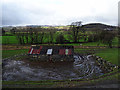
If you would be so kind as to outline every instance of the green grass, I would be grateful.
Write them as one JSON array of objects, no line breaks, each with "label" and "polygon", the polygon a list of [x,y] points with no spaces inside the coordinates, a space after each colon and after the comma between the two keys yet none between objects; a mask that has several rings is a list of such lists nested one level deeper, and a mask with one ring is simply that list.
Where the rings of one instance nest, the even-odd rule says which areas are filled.
[{"label": "green grass", "polygon": [[[88,43],[84,43],[81,45],[86,46],[98,46],[96,45],[100,42],[90,42]],[[99,46],[108,46],[102,43],[100,43]]]},{"label": "green grass", "polygon": [[[18,39],[17,41],[16,36],[2,36],[2,44],[18,44]],[[1,39],[1,35],[0,37]]]},{"label": "green grass", "polygon": [[2,50],[2,58],[7,58],[18,54],[27,53],[28,51],[28,49],[22,49],[18,50]]},{"label": "green grass", "polygon": [[114,64],[119,65],[118,62],[118,48],[107,48],[105,49],[100,51],[95,54],[98,56],[99,56],[104,59]]},{"label": "green grass", "polygon": [[0,36],[0,44],[2,44],[2,36]]},{"label": "green grass", "polygon": [[101,49],[99,48],[93,49],[87,48],[83,49],[79,48],[75,48],[74,51],[76,53],[84,54],[91,53],[95,53],[95,55],[99,56],[105,60],[106,60],[112,63],[113,64],[119,65],[118,62],[118,48],[105,48]]},{"label": "green grass", "polygon": [[118,41],[118,37],[115,37],[112,42],[112,45],[115,45],[113,46],[118,45],[119,39]]},{"label": "green grass", "polygon": [[[76,46],[80,46],[80,44],[83,46],[97,46],[98,42],[89,42],[87,43],[77,43],[65,44],[66,45],[71,45]],[[107,46],[107,45],[100,43],[99,46]],[[82,40],[81,39],[81,41],[82,41]]]},{"label": "green grass", "polygon": [[[81,43],[83,47],[84,46],[97,46],[98,44],[99,43],[99,46],[108,46],[108,45],[101,43],[97,42],[90,42],[86,43]],[[113,47],[114,46],[118,46],[118,37],[115,37],[112,42]],[[80,43],[75,43],[77,44],[65,44],[67,45],[80,46]],[[84,41],[84,39],[81,39],[80,42],[85,42]],[[67,39],[67,36],[66,37]],[[72,40],[71,39],[71,41],[72,41]]]},{"label": "green grass", "polygon": [[[3,44],[19,44],[18,40],[17,40],[16,36],[5,36],[0,36],[0,39],[2,37],[2,45]],[[99,42],[89,42],[87,43],[82,43],[83,46],[97,46]],[[51,37],[48,37],[49,33],[46,33],[43,39],[43,43],[45,43],[49,42],[49,38]],[[118,39],[119,38],[115,37],[112,42],[113,47],[114,46],[117,46],[118,44]],[[53,42],[55,43],[56,42],[56,38],[58,35],[59,33],[60,35],[60,32],[56,32],[53,36]],[[74,42],[73,41],[72,39],[69,40],[68,35],[65,33],[63,33],[65,39],[70,41],[70,42]],[[108,46],[106,44],[100,43],[99,46]],[[77,44],[66,44],[68,45],[72,45],[79,46],[80,44],[81,43]],[[82,38],[78,41],[80,42],[84,42],[84,39]],[[28,38],[29,40],[29,44],[30,42],[30,37]],[[24,40],[26,44],[26,39],[24,39]],[[0,41],[1,41],[1,40],[0,40]]]},{"label": "green grass", "polygon": [[84,54],[90,54],[91,52],[91,54],[95,53],[101,49],[97,49],[96,47],[96,49],[84,48],[75,48],[74,51],[75,53]]}]

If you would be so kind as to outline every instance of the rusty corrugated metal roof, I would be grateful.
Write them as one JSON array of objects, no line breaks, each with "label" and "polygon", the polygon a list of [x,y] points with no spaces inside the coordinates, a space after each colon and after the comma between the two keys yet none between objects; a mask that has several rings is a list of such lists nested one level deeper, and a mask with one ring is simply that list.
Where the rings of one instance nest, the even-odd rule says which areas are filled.
[{"label": "rusty corrugated metal roof", "polygon": [[28,52],[28,54],[32,54],[30,55],[34,54],[43,55],[49,54],[54,55],[58,54],[61,55],[72,55],[73,53],[73,49],[74,51],[73,46],[31,46],[31,47]]}]

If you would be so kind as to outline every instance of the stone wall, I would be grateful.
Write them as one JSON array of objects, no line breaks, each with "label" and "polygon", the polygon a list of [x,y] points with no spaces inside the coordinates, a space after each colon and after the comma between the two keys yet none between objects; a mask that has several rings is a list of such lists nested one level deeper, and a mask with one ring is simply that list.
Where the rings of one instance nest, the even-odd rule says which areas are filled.
[{"label": "stone wall", "polygon": [[112,62],[107,61],[102,58],[98,56],[92,55],[93,58],[98,66],[102,69],[104,73],[112,72],[114,70],[120,68],[116,65],[111,63]]}]

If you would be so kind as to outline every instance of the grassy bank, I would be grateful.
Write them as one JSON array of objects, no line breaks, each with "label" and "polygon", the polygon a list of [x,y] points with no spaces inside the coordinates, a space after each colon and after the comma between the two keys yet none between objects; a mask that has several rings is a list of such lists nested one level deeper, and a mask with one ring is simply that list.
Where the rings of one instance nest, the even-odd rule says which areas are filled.
[{"label": "grassy bank", "polygon": [[112,63],[113,64],[119,65],[118,62],[118,48],[111,48],[97,49],[88,49],[90,48],[86,49],[77,48],[73,50],[75,51],[74,52],[82,54],[92,54],[90,53],[94,54],[93,53],[98,56],[99,56],[104,59]]},{"label": "grassy bank", "polygon": [[2,58],[7,58],[18,54],[27,53],[28,51],[28,49],[21,49],[17,50],[2,50]]},{"label": "grassy bank", "polygon": [[118,62],[118,48],[107,48],[105,49],[104,49],[98,52],[96,52],[96,55],[101,57],[102,58],[114,64],[119,65]]}]

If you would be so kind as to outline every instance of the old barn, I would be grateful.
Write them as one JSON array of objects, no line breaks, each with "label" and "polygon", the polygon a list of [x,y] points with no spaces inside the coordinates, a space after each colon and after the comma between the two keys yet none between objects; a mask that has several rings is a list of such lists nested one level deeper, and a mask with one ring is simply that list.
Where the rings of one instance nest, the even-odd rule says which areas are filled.
[{"label": "old barn", "polygon": [[74,50],[73,46],[42,46],[32,45],[28,52],[28,57],[29,55],[30,59],[44,61],[74,61],[73,55],[74,51]]}]

